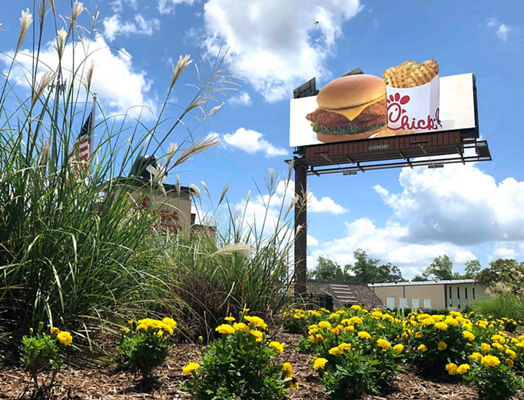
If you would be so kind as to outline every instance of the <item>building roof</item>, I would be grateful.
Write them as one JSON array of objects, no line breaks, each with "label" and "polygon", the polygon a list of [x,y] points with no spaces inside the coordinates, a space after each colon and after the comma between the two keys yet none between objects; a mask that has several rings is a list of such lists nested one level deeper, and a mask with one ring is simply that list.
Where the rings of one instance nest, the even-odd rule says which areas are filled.
[{"label": "building roof", "polygon": [[471,279],[461,279],[457,280],[452,280],[430,281],[404,282],[394,283],[381,283],[369,284],[370,287],[374,287],[397,286],[407,286],[430,285],[454,284],[475,284],[477,280]]}]

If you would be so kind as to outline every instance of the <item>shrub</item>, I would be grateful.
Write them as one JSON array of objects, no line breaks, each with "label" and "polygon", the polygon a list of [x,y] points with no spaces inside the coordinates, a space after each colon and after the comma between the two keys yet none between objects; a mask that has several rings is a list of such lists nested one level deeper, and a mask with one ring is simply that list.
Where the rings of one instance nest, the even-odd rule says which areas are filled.
[{"label": "shrub", "polygon": [[163,320],[147,319],[138,320],[138,324],[130,321],[130,329],[125,328],[121,330],[121,336],[118,342],[118,348],[119,354],[117,361],[120,368],[133,372],[141,372],[143,381],[151,379],[153,369],[163,364],[168,354],[169,348],[169,344],[167,336],[172,334],[177,325],[175,321],[170,318],[164,318]]},{"label": "shrub", "polygon": [[[21,355],[21,364],[29,373],[33,381],[34,387],[33,397],[44,397],[48,395],[53,385],[56,374],[64,365],[63,359],[60,353],[60,346],[69,346],[72,342],[72,337],[70,333],[66,331],[61,331],[57,328],[53,327],[50,328],[50,333],[44,332],[44,323],[40,322],[37,330],[36,335],[31,327],[29,336],[22,337]],[[38,376],[41,372],[47,374],[39,383]]]},{"label": "shrub", "polygon": [[474,361],[469,372],[465,377],[468,382],[477,386],[481,398],[487,400],[501,400],[508,399],[517,393],[520,389],[524,388],[524,382],[522,378],[514,375],[511,371],[510,367],[496,356],[486,355]]},{"label": "shrub", "polygon": [[216,329],[222,336],[208,345],[203,354],[201,365],[193,362],[184,367],[183,373],[191,376],[184,386],[190,392],[193,399],[202,400],[230,400],[241,399],[264,400],[286,399],[289,387],[296,385],[293,376],[290,363],[279,364],[273,361],[274,356],[282,352],[284,347],[282,343],[270,342],[266,332],[267,326],[261,318],[248,316],[244,316],[245,322],[234,323],[230,317],[228,323],[220,325]]},{"label": "shrub", "polygon": [[[506,295],[493,295],[493,296],[482,298],[474,302],[473,307],[474,312],[481,315],[490,315],[496,318],[509,318],[518,321],[524,322],[524,296]],[[508,324],[509,329],[512,329]]]}]

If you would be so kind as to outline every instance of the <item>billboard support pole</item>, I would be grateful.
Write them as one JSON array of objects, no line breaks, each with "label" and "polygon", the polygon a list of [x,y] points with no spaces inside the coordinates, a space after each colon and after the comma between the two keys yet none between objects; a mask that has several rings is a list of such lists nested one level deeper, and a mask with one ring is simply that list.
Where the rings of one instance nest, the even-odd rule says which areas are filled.
[{"label": "billboard support pole", "polygon": [[306,285],[307,275],[307,167],[300,163],[296,157],[293,165],[295,176],[295,200],[294,211],[294,230],[295,236],[294,247],[295,279],[295,285],[294,290],[296,295],[301,296],[306,294],[307,289]]}]

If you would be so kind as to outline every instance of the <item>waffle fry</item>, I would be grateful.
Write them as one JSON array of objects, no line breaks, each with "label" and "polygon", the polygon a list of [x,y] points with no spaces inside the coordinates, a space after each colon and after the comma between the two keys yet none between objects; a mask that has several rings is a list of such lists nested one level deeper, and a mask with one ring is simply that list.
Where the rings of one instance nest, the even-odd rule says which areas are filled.
[{"label": "waffle fry", "polygon": [[383,78],[386,84],[391,87],[402,88],[406,88],[418,86],[430,82],[437,74],[438,76],[439,68],[435,60],[427,60],[420,64],[419,65],[416,61],[408,60],[398,66],[389,68],[383,72]]}]

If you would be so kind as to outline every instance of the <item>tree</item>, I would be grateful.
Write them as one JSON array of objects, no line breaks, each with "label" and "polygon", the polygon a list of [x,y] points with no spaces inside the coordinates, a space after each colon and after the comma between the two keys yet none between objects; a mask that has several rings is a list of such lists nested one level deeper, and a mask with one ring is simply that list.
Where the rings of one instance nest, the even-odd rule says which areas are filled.
[{"label": "tree", "polygon": [[387,263],[378,267],[376,280],[377,281],[373,283],[381,283],[379,282],[388,283],[392,282],[395,283],[406,281],[402,274],[401,270],[396,266],[391,264],[392,263]]},{"label": "tree", "polygon": [[432,276],[438,280],[451,280],[455,278],[452,271],[453,264],[450,258],[446,255],[442,255],[434,258],[432,263],[424,270],[423,276],[427,278]]},{"label": "tree", "polygon": [[462,278],[469,279],[476,279],[477,276],[481,270],[481,265],[479,260],[477,259],[474,259],[467,261],[465,265],[465,273]]},{"label": "tree", "polygon": [[428,281],[428,278],[425,277],[420,275],[416,275],[412,280],[412,282],[419,282]]},{"label": "tree", "polygon": [[339,281],[348,281],[350,277],[346,269],[343,270],[341,266],[337,263],[332,260],[323,257],[319,257],[318,259],[316,268],[311,272],[311,278],[320,280]]},{"label": "tree", "polygon": [[389,263],[378,266],[380,260],[371,258],[367,254],[363,249],[358,249],[354,251],[355,264],[351,265],[349,264],[345,266],[345,269],[351,271],[354,275],[349,277],[353,283],[365,283],[367,284],[374,283],[400,282],[405,280],[399,268]]},{"label": "tree", "polygon": [[513,259],[498,259],[491,262],[490,267],[484,269],[477,274],[477,282],[488,287],[492,293],[499,294],[503,294],[524,295],[524,262],[519,263],[519,262]]}]

